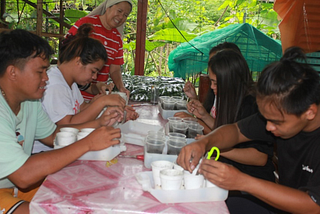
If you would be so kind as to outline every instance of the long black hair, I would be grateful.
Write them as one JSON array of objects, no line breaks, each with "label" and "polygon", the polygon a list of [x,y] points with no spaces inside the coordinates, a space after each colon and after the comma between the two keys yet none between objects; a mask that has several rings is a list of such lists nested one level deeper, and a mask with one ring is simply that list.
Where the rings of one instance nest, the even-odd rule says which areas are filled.
[{"label": "long black hair", "polygon": [[[221,50],[228,49],[234,50],[240,54],[241,54],[241,52],[239,48],[235,43],[227,42],[223,42],[211,48],[211,49],[209,52],[209,59],[210,61],[210,56],[214,55],[217,52]],[[214,102],[215,96],[213,91],[210,87],[207,92],[205,100],[203,104],[204,107],[209,114]]]},{"label": "long black hair", "polygon": [[216,105],[217,115],[214,126],[216,128],[222,125],[227,124],[233,123],[237,121],[243,100],[246,96],[250,94],[254,95],[253,90],[254,89],[252,77],[248,66],[244,57],[240,54],[234,51],[229,49],[225,49],[217,52],[209,61],[208,66],[211,72],[216,75],[217,81],[217,101]]}]

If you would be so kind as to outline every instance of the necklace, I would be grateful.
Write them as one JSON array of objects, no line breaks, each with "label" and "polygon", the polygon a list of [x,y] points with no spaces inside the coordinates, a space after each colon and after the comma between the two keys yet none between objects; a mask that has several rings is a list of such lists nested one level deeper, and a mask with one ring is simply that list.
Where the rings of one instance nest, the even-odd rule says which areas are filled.
[{"label": "necklace", "polygon": [[1,93],[5,100],[8,102],[5,92],[3,91],[1,87],[0,86]]}]

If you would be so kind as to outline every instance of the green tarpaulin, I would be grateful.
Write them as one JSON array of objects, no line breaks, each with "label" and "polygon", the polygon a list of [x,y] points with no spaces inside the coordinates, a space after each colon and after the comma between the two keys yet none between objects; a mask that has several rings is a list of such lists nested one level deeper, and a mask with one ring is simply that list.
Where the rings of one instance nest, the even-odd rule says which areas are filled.
[{"label": "green tarpaulin", "polygon": [[277,61],[281,58],[282,54],[281,43],[269,37],[254,27],[246,23],[244,24],[235,24],[227,26],[227,27],[210,32],[197,37],[189,41],[181,44],[169,54],[168,65],[169,69],[174,72],[174,76],[184,78],[193,74],[202,72],[202,74],[206,72],[209,53],[211,48],[223,42],[231,42],[237,44],[246,60],[249,66],[251,71],[256,71],[260,72],[266,65],[272,62]]}]

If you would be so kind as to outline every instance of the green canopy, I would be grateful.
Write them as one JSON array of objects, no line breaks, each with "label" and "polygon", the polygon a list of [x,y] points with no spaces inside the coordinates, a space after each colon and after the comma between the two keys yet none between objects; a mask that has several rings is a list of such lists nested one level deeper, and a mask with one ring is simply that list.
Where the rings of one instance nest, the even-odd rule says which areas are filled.
[{"label": "green canopy", "polygon": [[281,44],[275,40],[269,37],[254,27],[246,23],[244,24],[235,24],[227,26],[227,27],[210,32],[197,37],[187,42],[181,44],[169,54],[168,64],[169,70],[174,72],[174,76],[185,78],[195,73],[206,72],[209,54],[211,48],[223,42],[231,42],[236,44],[240,49],[248,64],[251,71],[256,71],[261,72],[264,67],[271,62],[278,61],[282,55],[282,51]]}]

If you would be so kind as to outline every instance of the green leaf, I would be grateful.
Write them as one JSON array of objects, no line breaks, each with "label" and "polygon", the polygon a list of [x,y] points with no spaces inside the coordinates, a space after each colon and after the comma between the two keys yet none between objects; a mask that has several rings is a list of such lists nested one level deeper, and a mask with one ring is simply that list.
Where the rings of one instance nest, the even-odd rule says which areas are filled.
[{"label": "green leaf", "polygon": [[88,13],[84,11],[76,10],[72,9],[69,9],[65,10],[65,19],[66,17],[69,21],[70,19],[70,23],[73,24],[79,19],[87,15]]},{"label": "green leaf", "polygon": [[[182,35],[179,33],[177,29],[169,28],[170,29],[165,29],[158,31],[148,39],[153,40],[162,40],[174,42],[180,42],[180,43],[184,42],[189,41],[197,36],[196,34],[191,34],[184,31],[179,31],[183,34]],[[183,37],[184,35],[185,39]]]}]

